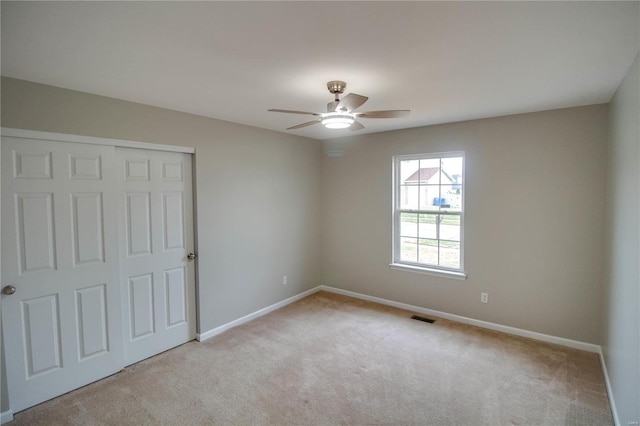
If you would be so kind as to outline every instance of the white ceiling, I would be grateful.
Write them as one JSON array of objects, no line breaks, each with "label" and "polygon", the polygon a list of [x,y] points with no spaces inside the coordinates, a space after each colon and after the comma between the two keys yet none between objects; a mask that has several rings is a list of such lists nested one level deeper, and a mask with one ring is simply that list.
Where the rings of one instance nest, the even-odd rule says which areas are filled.
[{"label": "white ceiling", "polygon": [[[408,119],[361,119],[367,133],[518,113],[608,102],[638,52],[640,20],[639,2],[182,2],[2,2],[2,75],[173,109],[278,131],[310,119],[305,116],[266,112],[269,107],[324,112],[332,97],[325,88],[327,80],[346,80],[348,90],[371,98],[360,110],[412,109]],[[317,125],[290,132],[319,140],[352,134],[347,130],[329,130]]]}]

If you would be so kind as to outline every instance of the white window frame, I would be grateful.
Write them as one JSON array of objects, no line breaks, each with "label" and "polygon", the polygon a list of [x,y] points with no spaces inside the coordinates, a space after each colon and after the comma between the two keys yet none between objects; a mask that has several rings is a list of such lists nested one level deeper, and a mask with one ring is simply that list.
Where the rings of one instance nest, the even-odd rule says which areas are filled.
[{"label": "white window frame", "polygon": [[[392,212],[393,216],[392,235],[392,259],[391,268],[459,279],[466,279],[466,274],[464,270],[464,223],[466,190],[465,179],[465,169],[466,163],[464,151],[455,151],[453,152],[429,153],[420,154],[400,155],[394,156],[392,160],[393,176],[393,191]],[[460,179],[462,187],[461,209],[459,213],[460,219],[460,268],[451,268],[447,267],[400,260],[400,217],[402,212],[429,214],[441,214],[445,211],[439,210],[417,210],[401,209],[400,199],[401,195],[400,186],[400,162],[410,160],[421,160],[450,158],[453,157],[462,157],[462,175]],[[458,212],[449,212],[445,214],[458,214]]]}]

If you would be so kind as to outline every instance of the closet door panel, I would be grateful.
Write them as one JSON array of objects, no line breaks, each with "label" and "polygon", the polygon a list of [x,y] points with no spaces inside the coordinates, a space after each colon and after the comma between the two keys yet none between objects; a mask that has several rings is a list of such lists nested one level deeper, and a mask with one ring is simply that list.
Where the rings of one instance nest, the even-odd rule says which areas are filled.
[{"label": "closet door panel", "polygon": [[189,259],[188,254],[194,251],[191,155],[187,154],[122,148],[117,148],[116,153],[119,200],[118,204],[119,234],[123,241],[127,241],[128,249],[120,258],[123,305],[125,363],[128,365],[194,339],[195,335],[195,267],[193,259]]},{"label": "closet door panel", "polygon": [[119,256],[116,219],[115,147],[2,136],[2,286],[15,285],[15,294],[2,294],[2,321],[7,365],[12,366],[7,371],[11,410],[16,412],[117,372],[123,365],[122,331],[119,275],[118,268]]}]

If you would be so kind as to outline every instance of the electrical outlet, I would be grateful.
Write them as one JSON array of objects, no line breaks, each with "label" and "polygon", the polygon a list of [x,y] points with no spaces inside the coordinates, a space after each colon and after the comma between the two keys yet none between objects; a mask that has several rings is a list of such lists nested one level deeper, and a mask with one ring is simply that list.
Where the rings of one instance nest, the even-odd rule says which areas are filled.
[{"label": "electrical outlet", "polygon": [[488,293],[483,293],[485,292],[481,293],[481,302],[484,303],[488,303]]},{"label": "electrical outlet", "polygon": [[285,274],[285,276],[283,276],[282,280],[282,284],[285,285],[289,284],[288,283],[288,278]]}]

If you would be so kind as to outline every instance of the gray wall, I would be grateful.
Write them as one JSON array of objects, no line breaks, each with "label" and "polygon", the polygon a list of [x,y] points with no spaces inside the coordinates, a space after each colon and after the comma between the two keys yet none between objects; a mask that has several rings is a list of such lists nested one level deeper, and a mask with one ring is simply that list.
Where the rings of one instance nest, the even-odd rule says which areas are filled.
[{"label": "gray wall", "polygon": [[[197,233],[199,257],[199,330],[203,332],[319,285],[319,220],[321,145],[319,141],[129,102],[2,77],[1,126],[27,129],[196,147],[195,172],[198,226]],[[2,410],[7,410],[6,393],[3,387]],[[288,275],[288,286],[282,286],[282,275]]]},{"label": "gray wall", "polygon": [[[2,77],[2,126],[195,147],[200,281],[199,330],[205,331],[310,288],[319,283],[510,326],[593,343],[603,342],[621,419],[637,419],[638,386],[627,372],[638,359],[638,317],[632,306],[638,306],[638,99],[638,59],[613,100],[610,115],[607,104],[419,128],[322,142],[324,149],[335,147],[346,150],[345,158],[325,158],[317,141],[148,106]],[[466,282],[389,269],[391,254],[391,157],[395,154],[460,150],[466,151]],[[606,272],[605,309],[601,312],[605,226],[606,147],[608,118],[611,122],[611,165],[610,254],[618,250],[631,254],[621,265],[613,264]],[[627,185],[633,185],[636,199],[621,196]],[[478,302],[481,290],[490,293],[490,304]],[[3,378],[1,406],[7,410],[6,384]],[[635,355],[626,351],[635,334]],[[289,276],[289,286],[281,286],[281,276]],[[624,231],[635,225],[635,238]],[[602,331],[598,319],[606,318]]]},{"label": "gray wall", "polygon": [[[347,154],[341,158],[323,158],[323,283],[344,289],[478,319],[590,343],[599,343],[600,298],[603,275],[604,204],[608,105],[597,105],[365,135],[325,141],[325,149],[343,149]],[[469,278],[464,281],[390,269],[392,242],[392,155],[454,151],[466,152],[465,268]],[[480,303],[480,292],[489,292],[489,304]]]},{"label": "gray wall", "polygon": [[607,231],[607,266],[605,283],[602,348],[621,425],[640,420],[640,318],[638,309],[640,305],[640,226],[640,123],[640,55],[631,67],[611,102],[610,109],[608,166]]},{"label": "gray wall", "polygon": [[[4,344],[2,332],[2,304],[0,301],[0,413],[8,410],[8,391],[6,378],[6,369],[4,351]],[[4,286],[0,281],[0,287]],[[2,267],[0,263],[0,272]],[[1,253],[0,258],[1,260]],[[1,229],[0,232],[1,235]]]}]

